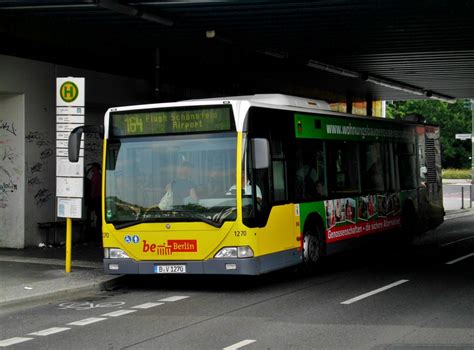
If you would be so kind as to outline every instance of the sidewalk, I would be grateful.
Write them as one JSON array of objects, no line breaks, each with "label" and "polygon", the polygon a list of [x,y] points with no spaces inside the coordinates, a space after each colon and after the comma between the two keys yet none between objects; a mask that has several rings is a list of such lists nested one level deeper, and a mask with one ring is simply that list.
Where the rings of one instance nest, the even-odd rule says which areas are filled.
[{"label": "sidewalk", "polygon": [[98,243],[72,245],[72,265],[70,274],[65,272],[65,247],[35,248],[28,248],[19,250],[0,248],[0,307],[32,302],[44,299],[65,297],[70,294],[85,291],[100,290],[118,283],[119,276],[104,275],[102,265],[103,251]]},{"label": "sidewalk", "polygon": [[474,208],[467,208],[463,209],[451,210],[446,210],[444,219],[445,221],[448,220],[466,216],[473,215],[474,215]]}]

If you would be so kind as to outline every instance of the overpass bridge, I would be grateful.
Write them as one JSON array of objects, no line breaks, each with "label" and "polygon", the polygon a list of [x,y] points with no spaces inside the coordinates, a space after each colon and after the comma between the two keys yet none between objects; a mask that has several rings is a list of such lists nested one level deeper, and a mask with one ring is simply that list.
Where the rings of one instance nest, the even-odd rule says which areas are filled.
[{"label": "overpass bridge", "polygon": [[474,96],[474,25],[472,21],[474,3],[469,0],[456,1],[358,0],[283,1],[279,0],[181,0],[173,1],[63,0],[39,1],[18,0],[0,2],[0,32],[3,38],[0,53],[98,71],[145,79],[153,85],[155,97],[164,99],[216,95],[232,95],[274,92],[333,100],[397,100],[417,98],[434,98],[449,101],[456,98],[470,98]]}]

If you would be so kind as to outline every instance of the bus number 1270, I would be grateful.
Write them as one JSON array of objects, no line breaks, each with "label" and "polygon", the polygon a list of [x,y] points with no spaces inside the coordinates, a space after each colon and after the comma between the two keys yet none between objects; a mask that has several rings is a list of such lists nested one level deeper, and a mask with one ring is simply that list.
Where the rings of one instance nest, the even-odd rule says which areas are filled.
[{"label": "bus number 1270", "polygon": [[247,235],[247,231],[234,231],[234,235],[237,237],[245,237]]}]

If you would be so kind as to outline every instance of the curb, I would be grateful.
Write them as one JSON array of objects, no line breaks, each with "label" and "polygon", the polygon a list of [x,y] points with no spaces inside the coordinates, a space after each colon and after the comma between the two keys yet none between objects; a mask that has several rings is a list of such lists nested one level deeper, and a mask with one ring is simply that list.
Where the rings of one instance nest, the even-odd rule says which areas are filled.
[{"label": "curb", "polygon": [[25,304],[35,303],[40,302],[51,301],[68,296],[71,297],[86,292],[110,290],[117,289],[121,285],[121,281],[124,276],[120,275],[113,276],[107,275],[103,275],[103,280],[94,282],[87,285],[83,285],[73,288],[66,288],[49,292],[40,293],[35,295],[26,296],[4,301],[0,301],[0,307],[4,308],[7,307],[15,307],[20,305],[25,306]]},{"label": "curb", "polygon": [[[0,255],[0,261],[14,262],[21,263],[39,264],[57,266],[65,266],[65,260],[57,259],[42,258],[30,257],[16,256],[4,255]],[[80,268],[101,269],[104,263],[101,262],[96,262],[76,260],[72,260],[71,265],[72,269],[76,268]]]}]

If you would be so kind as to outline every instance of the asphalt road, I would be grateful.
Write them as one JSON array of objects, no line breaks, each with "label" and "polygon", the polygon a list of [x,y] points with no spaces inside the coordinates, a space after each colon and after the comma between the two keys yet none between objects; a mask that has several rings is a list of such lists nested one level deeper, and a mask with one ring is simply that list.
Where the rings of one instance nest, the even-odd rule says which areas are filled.
[{"label": "asphalt road", "polygon": [[312,276],[291,269],[256,278],[245,278],[184,276],[162,277],[150,276],[126,279],[122,288],[114,291],[55,301],[44,305],[25,305],[16,309],[0,310],[0,346],[16,349],[294,349],[342,348],[359,349],[430,349],[435,348],[474,349],[474,215],[446,221],[441,227],[418,239],[410,250],[404,251],[390,242],[375,242],[364,248],[329,258],[326,262],[324,271]]}]

